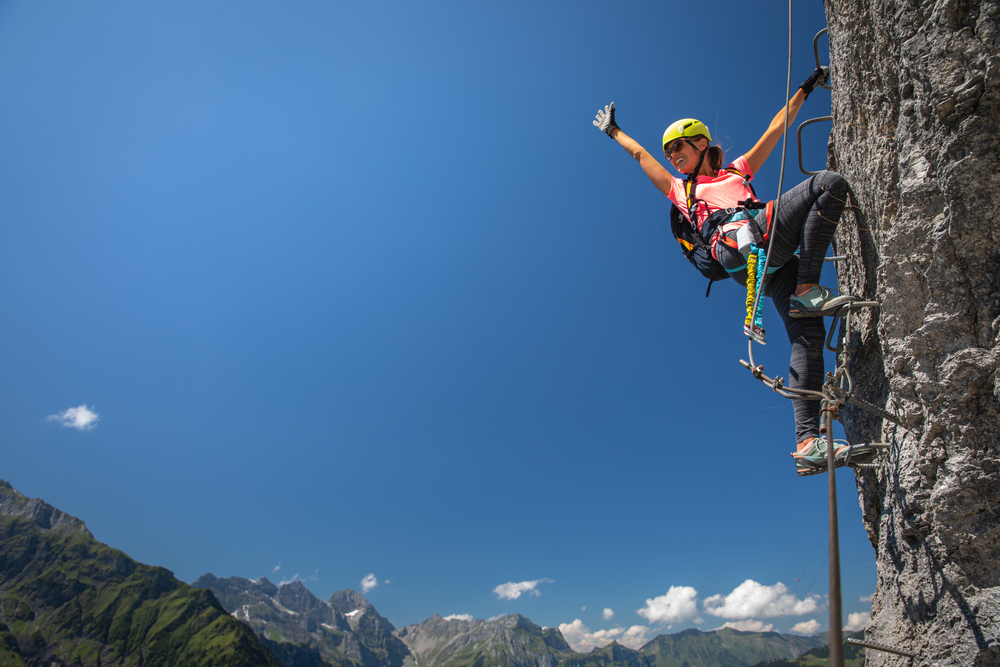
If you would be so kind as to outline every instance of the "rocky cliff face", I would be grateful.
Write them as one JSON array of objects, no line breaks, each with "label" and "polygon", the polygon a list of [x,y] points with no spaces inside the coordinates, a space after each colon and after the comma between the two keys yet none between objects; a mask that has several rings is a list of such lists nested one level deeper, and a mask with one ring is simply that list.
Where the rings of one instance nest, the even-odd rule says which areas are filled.
[{"label": "rocky cliff face", "polygon": [[[866,527],[877,552],[878,581],[867,638],[918,654],[912,665],[1000,665],[1000,421],[1000,346],[1000,0],[826,0],[834,86],[830,162],[851,181],[868,227],[862,230],[846,215],[838,234],[838,251],[853,258],[840,273],[844,290],[878,299],[882,308],[860,317],[852,370],[857,394],[902,416],[906,429],[895,427],[856,409],[845,411],[844,424],[852,441],[881,440],[893,443],[879,468],[857,474]],[[869,651],[869,665],[905,664],[905,659]]]}]

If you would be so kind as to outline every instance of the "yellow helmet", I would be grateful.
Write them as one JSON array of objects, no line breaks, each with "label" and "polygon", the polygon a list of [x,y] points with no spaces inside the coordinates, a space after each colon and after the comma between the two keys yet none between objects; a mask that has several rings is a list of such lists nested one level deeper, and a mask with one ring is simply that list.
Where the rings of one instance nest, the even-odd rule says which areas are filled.
[{"label": "yellow helmet", "polygon": [[692,138],[700,136],[704,136],[711,142],[712,140],[710,132],[705,124],[695,119],[688,118],[679,120],[671,124],[664,132],[662,141],[664,152],[669,144],[679,138]]}]

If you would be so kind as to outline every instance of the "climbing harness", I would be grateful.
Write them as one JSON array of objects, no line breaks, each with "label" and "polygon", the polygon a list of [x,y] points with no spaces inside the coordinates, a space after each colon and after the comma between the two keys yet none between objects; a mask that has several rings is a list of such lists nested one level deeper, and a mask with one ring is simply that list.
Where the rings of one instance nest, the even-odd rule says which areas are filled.
[{"label": "climbing harness", "polygon": [[[758,201],[749,176],[734,167],[728,167],[718,172],[725,172],[743,179],[743,185],[749,190],[750,198],[737,202],[737,207],[709,212],[708,203],[696,197],[697,184],[695,175],[702,165],[699,159],[697,170],[685,180],[685,190],[688,213],[686,217],[675,205],[670,208],[671,232],[680,244],[685,258],[710,281],[705,296],[709,296],[712,282],[728,279],[730,275],[713,256],[712,247],[716,242],[738,249],[738,243],[727,236],[727,232],[757,224],[754,210],[766,210],[767,218],[763,232],[756,231],[753,238],[762,242],[767,238],[771,217],[771,206]],[[699,203],[704,205],[707,216],[699,228],[697,222],[697,211]]]}]

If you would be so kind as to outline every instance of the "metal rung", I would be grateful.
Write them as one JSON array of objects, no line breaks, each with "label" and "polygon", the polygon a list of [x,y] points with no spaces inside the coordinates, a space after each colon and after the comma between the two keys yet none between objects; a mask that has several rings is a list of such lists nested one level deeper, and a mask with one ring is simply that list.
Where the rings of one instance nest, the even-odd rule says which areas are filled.
[{"label": "metal rung", "polygon": [[880,306],[879,302],[875,301],[854,301],[842,307],[841,310],[853,310],[863,308],[871,308]]},{"label": "metal rung", "polygon": [[[814,37],[813,43],[815,59],[817,67],[821,67],[818,44],[818,41],[821,36],[828,33],[828,29],[824,28],[824,29],[818,32]],[[826,84],[822,84],[823,89],[832,90],[832,86]]]},{"label": "metal rung", "polygon": [[833,116],[825,116],[811,119],[800,124],[797,130],[797,136],[799,163],[800,171],[809,176],[814,175],[819,173],[819,171],[810,171],[805,169],[803,164],[802,143],[801,136],[803,128],[813,123],[833,120]]},{"label": "metal rung", "polygon": [[847,259],[847,256],[830,256],[824,258],[824,262],[832,262],[843,261]]},{"label": "metal rung", "polygon": [[838,321],[853,310],[859,310],[862,308],[872,308],[881,306],[878,301],[852,301],[839,308],[832,316],[832,320],[827,335],[825,343],[825,349],[839,354],[845,350],[841,346],[834,347],[832,344],[833,338],[836,334],[838,327]]},{"label": "metal rung", "polygon": [[877,644],[876,643],[849,638],[847,642],[852,644],[879,651],[887,652],[906,657],[915,658],[916,654],[911,653]]}]

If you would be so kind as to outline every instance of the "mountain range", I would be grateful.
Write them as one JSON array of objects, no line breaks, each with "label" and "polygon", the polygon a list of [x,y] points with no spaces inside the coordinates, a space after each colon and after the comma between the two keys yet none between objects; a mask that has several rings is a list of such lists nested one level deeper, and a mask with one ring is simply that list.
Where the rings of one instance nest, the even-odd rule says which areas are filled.
[{"label": "mountain range", "polygon": [[697,665],[728,667],[744,667],[768,660],[793,659],[825,644],[820,639],[774,633],[743,632],[727,628],[707,633],[694,629],[658,636],[637,651],[614,643],[586,654],[574,652],[558,629],[541,627],[516,614],[489,620],[446,619],[436,615],[419,624],[396,629],[360,594],[351,590],[334,593],[326,603],[312,595],[300,581],[278,587],[264,578],[255,581],[238,577],[221,579],[208,573],[191,585],[210,589],[225,609],[250,625],[267,646],[287,665],[349,665],[357,667],[484,667],[490,665],[528,667],[678,667]]},{"label": "mountain range", "polygon": [[657,637],[637,650],[613,643],[585,654],[574,651],[557,628],[543,628],[516,614],[488,620],[434,617],[398,630],[358,592],[344,589],[321,601],[299,581],[278,586],[267,580],[204,575],[189,586],[163,568],[140,564],[121,552],[97,541],[83,522],[38,499],[28,499],[0,479],[0,667],[108,666],[357,667],[732,667],[746,667],[770,660],[774,666],[823,664],[824,641],[820,638],[722,629],[708,632],[693,629]]}]

